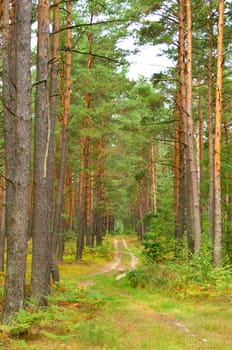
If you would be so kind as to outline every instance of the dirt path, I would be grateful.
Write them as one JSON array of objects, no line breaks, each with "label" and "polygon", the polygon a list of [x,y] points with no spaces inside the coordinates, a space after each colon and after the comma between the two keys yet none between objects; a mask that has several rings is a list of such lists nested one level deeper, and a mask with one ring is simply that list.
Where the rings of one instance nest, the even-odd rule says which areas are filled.
[{"label": "dirt path", "polygon": [[[94,273],[96,275],[114,272],[122,271],[122,273],[115,278],[119,279],[125,276],[126,274],[125,270],[129,270],[134,269],[138,262],[138,261],[137,257],[133,254],[129,248],[125,239],[124,238],[122,239],[114,238],[113,242],[114,246],[115,254],[113,261],[107,264],[99,271]],[[125,254],[129,254],[130,258],[130,262],[125,264],[122,260],[123,260],[123,255]]]},{"label": "dirt path", "polygon": [[[114,238],[113,242],[115,253],[114,259],[110,262],[109,263],[105,263],[102,267],[92,273],[93,276],[105,274],[116,273],[118,273],[115,278],[116,280],[120,280],[122,278],[126,276],[126,271],[131,270],[135,268],[138,262],[138,261],[137,257],[133,254],[127,244],[127,243],[126,239]],[[78,287],[88,287],[93,285],[96,283],[92,280],[89,280],[85,281],[79,281],[78,283]],[[123,262],[123,256],[128,255],[129,254],[130,258],[130,259],[129,263],[127,263]]]}]

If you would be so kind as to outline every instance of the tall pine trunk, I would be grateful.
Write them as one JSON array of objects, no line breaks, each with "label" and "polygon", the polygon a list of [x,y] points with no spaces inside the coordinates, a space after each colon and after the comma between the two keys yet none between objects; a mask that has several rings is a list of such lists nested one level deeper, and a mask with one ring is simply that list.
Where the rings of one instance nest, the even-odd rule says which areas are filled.
[{"label": "tall pine trunk", "polygon": [[60,229],[61,227],[61,218],[63,203],[63,197],[65,178],[65,171],[67,154],[68,140],[68,128],[70,108],[71,88],[71,67],[72,55],[71,51],[72,47],[71,36],[71,1],[67,1],[66,5],[67,21],[67,29],[66,33],[67,51],[66,58],[65,85],[64,108],[64,112],[62,121],[61,140],[60,156],[58,184],[56,201],[54,219],[53,236],[59,238],[58,235],[61,235]]},{"label": "tall pine trunk", "polygon": [[185,84],[185,28],[185,22],[184,0],[179,0],[179,28],[178,51],[178,57],[179,79],[179,90],[177,102],[178,106],[178,111],[180,115],[179,141],[179,183],[178,190],[179,194],[178,209],[178,219],[179,229],[178,236],[180,240],[184,237],[185,223],[185,218],[186,196],[186,165],[185,161],[186,155],[186,119],[184,116],[185,101],[186,97]]},{"label": "tall pine trunk", "polygon": [[7,227],[6,219],[6,214],[8,214],[8,224],[9,222],[11,209],[10,207],[12,203],[12,197],[11,199],[12,191],[13,171],[14,169],[12,161],[13,161],[13,142],[14,138],[13,129],[13,114],[12,114],[15,110],[11,104],[11,100],[10,85],[14,83],[14,81],[11,81],[10,72],[10,57],[9,53],[13,47],[9,45],[11,41],[10,33],[9,28],[10,30],[9,21],[10,21],[9,14],[9,0],[5,0],[3,5],[3,9],[1,9],[2,23],[2,72],[3,94],[3,107],[4,129],[4,142],[5,144],[4,155],[6,167],[4,175],[8,174],[10,181],[4,181],[1,185],[5,187],[3,203],[4,207],[2,205],[2,213],[5,217],[5,219],[2,214],[1,221],[1,234],[0,232],[1,239],[1,254],[0,252],[1,260],[1,265],[0,267],[1,271],[4,271],[4,264],[5,240]]},{"label": "tall pine trunk", "polygon": [[[0,271],[2,272],[4,271],[5,257],[5,248],[6,228],[6,183],[5,178],[2,178],[1,183],[1,199],[0,203],[1,203],[0,222]],[[5,174],[5,166],[3,170],[4,172],[4,176]]]},{"label": "tall pine trunk", "polygon": [[[14,165],[15,148],[14,142],[15,138],[14,117],[16,110],[16,88],[15,90],[16,82],[16,39],[16,0],[12,1],[11,5],[11,9],[9,9],[9,1],[5,0],[3,4],[3,17],[2,40],[2,63],[3,99],[4,121],[4,144],[5,168],[7,180],[6,183],[6,236],[11,226],[13,218],[12,214],[13,196],[13,183],[15,166]],[[11,26],[8,24],[11,23]]]},{"label": "tall pine trunk", "polygon": [[30,159],[31,137],[31,77],[30,73],[31,43],[31,23],[32,5],[30,0],[21,0],[16,2],[17,15],[16,18],[16,44],[15,67],[16,67],[15,84],[16,107],[15,111],[13,129],[14,127],[14,156],[13,160],[14,168],[14,175],[12,179],[13,184],[11,214],[14,219],[10,221],[8,228],[7,237],[8,241],[7,246],[7,262],[4,292],[3,317],[3,322],[8,323],[15,312],[24,307],[25,295],[25,285],[26,263],[27,243],[29,216],[29,197],[30,175]]},{"label": "tall pine trunk", "polygon": [[214,149],[213,126],[213,36],[213,9],[212,0],[210,0],[209,5],[209,21],[208,25],[209,29],[209,35],[208,68],[208,136],[209,168],[209,225],[209,234],[213,242],[214,241],[215,223],[215,213],[214,209],[215,203],[214,180]]},{"label": "tall pine trunk", "polygon": [[103,183],[102,185],[103,177],[103,170],[102,165],[104,146],[104,136],[102,136],[99,142],[98,149],[97,169],[96,173],[95,194],[94,214],[93,219],[93,231],[95,238],[96,236],[96,241],[97,245],[101,244],[102,243],[103,233]]},{"label": "tall pine trunk", "polygon": [[[48,170],[49,194],[49,199],[52,210],[52,214],[54,214],[54,188],[53,184],[54,178],[55,156],[54,158],[55,146],[55,127],[56,123],[57,101],[58,80],[59,58],[59,40],[60,18],[60,8],[59,6],[60,0],[54,0],[53,7],[53,26],[52,33],[53,31],[52,40],[52,57],[50,75],[50,136]],[[53,281],[59,281],[60,279],[56,253],[57,249],[57,236],[52,227],[51,240],[51,273]]]},{"label": "tall pine trunk", "polygon": [[48,167],[48,154],[50,138],[50,126],[48,84],[49,39],[50,11],[50,0],[39,0],[38,5],[38,28],[37,51],[37,75],[36,90],[35,123],[34,156],[34,169],[33,204],[32,235],[33,242],[32,251],[31,293],[31,297],[37,301],[41,305],[46,305],[46,297],[50,291],[50,249],[51,227],[51,210],[49,198]]},{"label": "tall pine trunk", "polygon": [[214,249],[214,262],[215,266],[219,266],[221,259],[221,250],[222,228],[222,224],[221,201],[221,131],[222,109],[222,85],[223,63],[223,44],[224,22],[224,0],[219,0],[219,9],[218,32],[217,55],[217,69],[216,92],[216,117],[215,140],[215,161],[214,166],[215,204],[215,226]]},{"label": "tall pine trunk", "polygon": [[186,137],[187,143],[187,161],[190,174],[190,179],[189,179],[191,191],[189,194],[189,200],[191,197],[192,203],[192,222],[193,226],[194,246],[194,251],[195,253],[199,251],[201,246],[201,226],[200,215],[199,196],[199,192],[197,180],[196,165],[194,154],[193,128],[192,107],[192,22],[191,5],[190,0],[186,0],[186,7],[187,29],[187,53],[186,76],[186,115],[187,133]]}]

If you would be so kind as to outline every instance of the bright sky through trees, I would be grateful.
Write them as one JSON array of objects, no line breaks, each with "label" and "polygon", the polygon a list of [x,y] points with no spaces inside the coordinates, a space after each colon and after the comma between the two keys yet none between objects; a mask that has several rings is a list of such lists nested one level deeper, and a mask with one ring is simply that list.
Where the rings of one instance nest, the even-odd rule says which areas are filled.
[{"label": "bright sky through trees", "polygon": [[[140,50],[136,53],[132,53],[126,58],[130,64],[129,70],[128,77],[133,80],[138,80],[139,76],[143,76],[149,78],[155,73],[165,70],[173,65],[171,61],[162,52],[164,46],[160,45],[154,46],[148,44],[140,47]],[[125,48],[132,51],[135,50],[134,42],[133,38],[128,38],[120,43],[120,47]]]}]

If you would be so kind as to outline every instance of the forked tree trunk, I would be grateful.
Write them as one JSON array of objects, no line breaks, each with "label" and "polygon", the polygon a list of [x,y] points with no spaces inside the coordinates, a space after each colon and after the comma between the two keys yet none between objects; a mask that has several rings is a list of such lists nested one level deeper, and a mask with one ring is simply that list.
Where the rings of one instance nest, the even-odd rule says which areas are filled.
[{"label": "forked tree trunk", "polygon": [[222,85],[223,63],[223,44],[224,22],[224,0],[219,0],[219,9],[218,32],[217,55],[217,69],[216,92],[216,117],[215,140],[215,161],[214,166],[215,184],[215,226],[214,249],[214,262],[215,266],[219,266],[221,259],[221,251],[222,229],[222,224],[221,201],[221,131],[222,109]]},{"label": "forked tree trunk", "polygon": [[36,95],[35,118],[34,159],[34,174],[33,179],[34,183],[33,192],[33,209],[32,232],[32,261],[31,284],[31,297],[40,305],[46,305],[46,297],[50,292],[50,249],[51,227],[52,209],[50,206],[48,180],[48,154],[50,138],[50,126],[48,102],[49,97],[48,92],[48,76],[49,44],[50,6],[50,0],[39,0],[38,5],[38,28],[37,51],[37,76]]},{"label": "forked tree trunk", "polygon": [[14,143],[13,150],[15,150],[13,161],[14,167],[14,176],[12,179],[13,184],[11,214],[14,220],[10,220],[10,224],[8,227],[7,237],[8,241],[7,248],[7,263],[4,292],[3,315],[3,323],[8,323],[15,312],[24,307],[25,297],[25,285],[26,263],[27,243],[29,216],[29,197],[30,175],[30,159],[31,137],[31,77],[30,72],[31,64],[30,60],[31,56],[31,21],[32,5],[30,0],[16,1],[17,9],[16,31],[17,35],[15,45],[16,43],[15,68],[16,66],[15,84],[16,107],[14,117]]}]

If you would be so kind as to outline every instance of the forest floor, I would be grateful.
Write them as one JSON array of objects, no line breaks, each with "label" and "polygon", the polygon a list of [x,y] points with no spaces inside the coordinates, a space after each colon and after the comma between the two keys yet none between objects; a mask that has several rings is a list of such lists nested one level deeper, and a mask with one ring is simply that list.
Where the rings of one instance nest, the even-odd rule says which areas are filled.
[{"label": "forest floor", "polygon": [[30,305],[19,316],[17,325],[7,328],[1,327],[1,336],[0,349],[24,350],[121,350],[232,350],[232,300],[231,295],[223,295],[219,297],[205,298],[193,298],[183,299],[164,290],[153,290],[132,288],[125,274],[126,270],[134,269],[139,262],[139,247],[135,237],[115,237],[112,242],[114,254],[108,256],[108,261],[104,259],[91,257],[94,253],[89,251],[82,263],[75,263],[68,257],[60,267],[61,271],[62,281],[59,285],[53,286],[48,308],[41,310],[35,309]]}]

